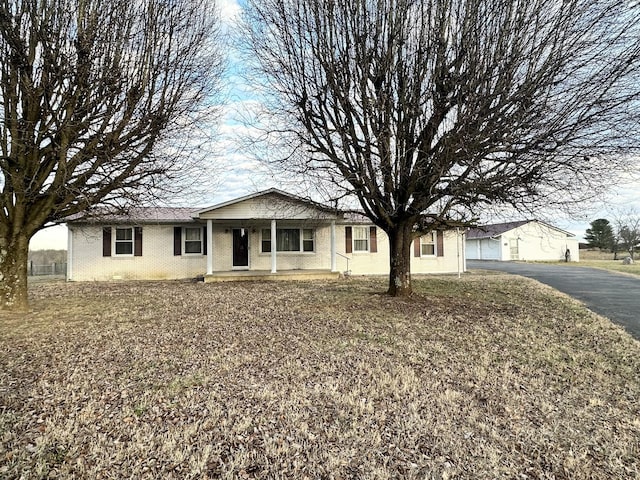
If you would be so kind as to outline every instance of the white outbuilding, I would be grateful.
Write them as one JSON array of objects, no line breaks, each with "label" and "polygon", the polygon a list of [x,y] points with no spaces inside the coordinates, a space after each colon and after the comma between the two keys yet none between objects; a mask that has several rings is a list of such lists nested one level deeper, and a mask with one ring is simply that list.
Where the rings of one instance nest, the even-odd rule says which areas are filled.
[{"label": "white outbuilding", "polygon": [[538,220],[524,220],[518,221],[486,225],[470,229],[466,236],[466,260],[529,261],[557,261],[562,260],[579,261],[579,253],[578,240],[574,234]]}]

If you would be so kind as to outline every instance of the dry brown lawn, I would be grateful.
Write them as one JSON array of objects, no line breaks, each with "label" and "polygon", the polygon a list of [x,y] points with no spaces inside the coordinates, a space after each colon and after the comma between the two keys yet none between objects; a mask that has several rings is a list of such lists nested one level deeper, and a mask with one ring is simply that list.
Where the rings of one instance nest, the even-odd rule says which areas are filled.
[{"label": "dry brown lawn", "polygon": [[562,261],[556,262],[544,262],[574,267],[592,267],[631,275],[640,276],[640,260],[636,258],[635,263],[627,265],[623,264],[623,259],[630,255],[626,252],[618,252],[618,260],[613,260],[614,255],[613,253],[595,250],[581,250],[580,255],[579,262],[566,262]]},{"label": "dry brown lawn", "polygon": [[172,282],[108,283],[40,283],[32,286],[33,314],[0,317],[0,478],[204,479],[208,478],[333,479],[640,479],[640,343],[577,303],[533,281],[498,274],[462,278],[437,277],[415,280],[416,294],[410,300],[386,297],[383,279],[355,279],[330,282],[209,284]]}]

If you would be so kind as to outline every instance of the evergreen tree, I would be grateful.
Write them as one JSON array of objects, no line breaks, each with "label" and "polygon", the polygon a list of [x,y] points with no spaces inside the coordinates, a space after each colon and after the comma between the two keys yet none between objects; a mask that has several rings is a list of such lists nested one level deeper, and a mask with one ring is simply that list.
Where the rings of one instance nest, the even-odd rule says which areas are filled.
[{"label": "evergreen tree", "polygon": [[589,246],[593,248],[608,249],[612,250],[615,243],[613,230],[609,221],[605,219],[597,219],[590,223],[590,228],[586,229],[585,239],[589,245]]}]

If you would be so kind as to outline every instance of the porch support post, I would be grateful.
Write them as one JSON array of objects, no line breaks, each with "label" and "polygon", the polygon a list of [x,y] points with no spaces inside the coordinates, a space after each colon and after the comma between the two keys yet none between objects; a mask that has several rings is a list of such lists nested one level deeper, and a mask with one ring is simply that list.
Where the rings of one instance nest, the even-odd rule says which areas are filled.
[{"label": "porch support post", "polygon": [[277,273],[277,257],[276,253],[277,247],[277,241],[276,236],[277,232],[276,225],[276,221],[274,218],[271,222],[271,273]]},{"label": "porch support post", "polygon": [[67,246],[67,265],[66,280],[69,281],[73,280],[73,232],[72,228],[68,227]]},{"label": "porch support post", "polygon": [[331,223],[331,272],[336,272],[336,229],[335,220],[332,220]]},{"label": "porch support post", "polygon": [[213,231],[212,220],[208,218],[207,223],[207,236],[206,241],[208,242],[207,249],[207,274],[210,275],[213,273]]}]

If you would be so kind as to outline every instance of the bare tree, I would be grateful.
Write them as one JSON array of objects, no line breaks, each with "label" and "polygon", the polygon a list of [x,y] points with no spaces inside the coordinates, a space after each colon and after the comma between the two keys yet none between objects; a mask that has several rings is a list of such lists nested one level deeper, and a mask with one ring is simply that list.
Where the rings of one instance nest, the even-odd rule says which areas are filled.
[{"label": "bare tree", "polygon": [[410,294],[410,243],[415,236],[429,230],[468,221],[484,207],[499,204],[533,211],[540,205],[565,206],[596,193],[603,182],[591,182],[611,171],[611,166],[638,149],[630,134],[638,129],[640,49],[639,15],[621,2],[515,0],[357,0],[346,2],[328,0],[250,0],[245,19],[255,82],[271,95],[265,109],[275,115],[265,127],[266,140],[283,139],[288,152],[283,162],[285,168],[313,176],[317,181],[331,184],[338,195],[354,195],[367,216],[389,235],[391,248],[389,294]]},{"label": "bare tree", "polygon": [[122,205],[142,194],[146,195],[158,188],[163,178],[180,170],[181,149],[188,145],[188,130],[198,125],[201,114],[210,109],[211,95],[216,91],[222,65],[216,39],[217,18],[212,3],[184,0],[0,0],[0,286],[0,307],[27,310],[26,266],[29,239],[43,226],[100,204]]},{"label": "bare tree", "polygon": [[633,262],[634,259],[635,251],[640,245],[640,213],[637,209],[633,208],[622,209],[615,214],[616,236],[619,242],[628,252]]}]

